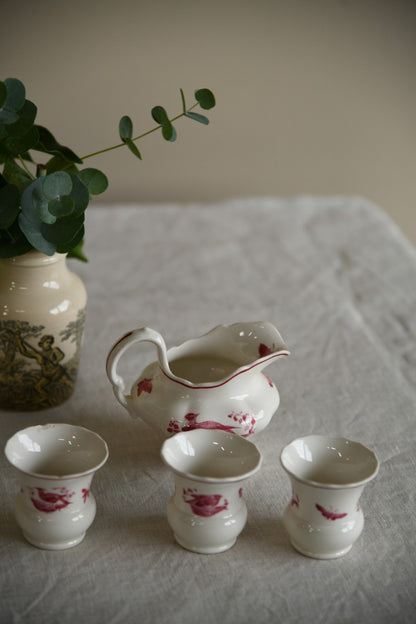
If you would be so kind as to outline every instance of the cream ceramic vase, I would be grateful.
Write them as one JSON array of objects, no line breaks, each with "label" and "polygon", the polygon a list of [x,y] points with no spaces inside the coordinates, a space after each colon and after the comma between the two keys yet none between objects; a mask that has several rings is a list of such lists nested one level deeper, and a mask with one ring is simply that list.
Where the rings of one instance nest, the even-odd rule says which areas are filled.
[{"label": "cream ceramic vase", "polygon": [[84,325],[87,296],[83,281],[67,267],[66,254],[55,254],[49,257],[35,250],[21,256],[0,260],[0,409],[20,411],[39,410],[59,405],[69,398],[73,391],[79,362]]}]

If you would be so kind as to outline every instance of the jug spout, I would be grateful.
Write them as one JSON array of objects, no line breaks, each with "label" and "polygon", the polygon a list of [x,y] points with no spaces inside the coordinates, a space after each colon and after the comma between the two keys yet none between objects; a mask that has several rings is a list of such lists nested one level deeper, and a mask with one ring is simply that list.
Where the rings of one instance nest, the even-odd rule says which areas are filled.
[{"label": "jug spout", "polygon": [[255,367],[259,370],[270,364],[276,359],[290,353],[280,333],[271,322],[247,322],[233,324],[228,326],[220,325],[198,338],[189,340],[178,347],[174,347],[168,350],[169,374],[173,379],[181,380],[191,387],[212,387],[230,380]]}]

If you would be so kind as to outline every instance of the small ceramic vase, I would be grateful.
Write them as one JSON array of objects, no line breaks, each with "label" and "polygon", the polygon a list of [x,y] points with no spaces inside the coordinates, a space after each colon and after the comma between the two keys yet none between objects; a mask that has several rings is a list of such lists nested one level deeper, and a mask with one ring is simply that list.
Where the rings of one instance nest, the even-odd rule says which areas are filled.
[{"label": "small ceramic vase", "polygon": [[311,435],[295,440],[283,449],[281,456],[281,462],[291,481],[292,487],[292,495],[291,500],[285,511],[283,520],[292,544],[296,550],[305,555],[320,559],[329,559],[339,557],[347,553],[362,532],[364,519],[359,500],[365,485],[375,477],[378,471],[379,463],[374,453],[361,444],[344,438],[319,435]]},{"label": "small ceramic vase", "polygon": [[21,487],[15,502],[15,517],[27,541],[40,548],[52,550],[61,550],[75,546],[82,541],[96,514],[96,503],[90,488],[94,473],[107,461],[108,451],[106,443],[99,435],[85,428],[66,424],[46,424],[27,428],[18,432],[8,440],[5,449],[6,458],[19,473]]},{"label": "small ceramic vase", "polygon": [[222,552],[232,547],[245,525],[247,517],[247,509],[243,497],[243,482],[256,473],[261,464],[261,456],[256,446],[238,435],[217,430],[193,430],[176,434],[164,442],[161,452],[164,461],[174,473],[175,491],[168,504],[167,517],[177,542],[186,549],[199,553],[210,554]]},{"label": "small ceramic vase", "polygon": [[67,267],[65,254],[45,255],[37,251],[31,251],[21,256],[0,260],[0,299],[1,303],[0,326],[0,409],[19,411],[39,410],[59,405],[70,397],[74,389],[82,343],[87,296],[83,281]]}]

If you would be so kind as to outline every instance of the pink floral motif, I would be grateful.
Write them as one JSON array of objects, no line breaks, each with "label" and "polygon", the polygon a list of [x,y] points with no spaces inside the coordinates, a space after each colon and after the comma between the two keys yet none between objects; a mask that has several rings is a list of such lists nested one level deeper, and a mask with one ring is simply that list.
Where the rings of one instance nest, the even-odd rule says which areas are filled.
[{"label": "pink floral motif", "polygon": [[138,382],[137,387],[137,396],[139,396],[144,392],[149,393],[149,395],[152,391],[152,379],[150,378],[145,378]]},{"label": "pink floral motif", "polygon": [[256,421],[255,417],[248,413],[238,412],[232,412],[226,416],[234,421],[239,425],[238,429],[243,429],[242,437],[246,437],[251,434],[255,432]]},{"label": "pink floral motif", "polygon": [[217,421],[208,420],[204,421],[198,422],[197,421],[199,414],[190,412],[185,415],[186,424],[181,426],[177,420],[173,419],[169,421],[167,429],[168,433],[177,433],[180,431],[190,431],[196,429],[218,429],[232,433],[234,432],[235,426],[228,425],[224,425]]},{"label": "pink floral motif", "polygon": [[292,491],[292,496],[291,500],[290,505],[293,506],[299,507],[300,500],[298,495],[296,492]]},{"label": "pink floral motif", "polygon": [[258,351],[259,355],[261,358],[271,354],[275,351],[275,346],[274,342],[271,348],[263,343],[262,342],[259,346]]},{"label": "pink floral motif", "polygon": [[268,382],[269,386],[273,388],[274,386],[274,384],[270,377],[265,373],[263,371],[263,374],[266,378]]},{"label": "pink floral motif", "polygon": [[345,513],[339,513],[336,511],[328,510],[319,504],[314,505],[326,519],[333,521],[346,517],[349,514]]},{"label": "pink floral motif", "polygon": [[44,512],[49,513],[61,510],[71,503],[70,499],[76,492],[70,492],[66,487],[56,488],[51,488],[55,491],[48,491],[43,488],[34,487],[36,488],[31,488],[30,499],[37,510]]},{"label": "pink floral motif", "polygon": [[171,419],[168,424],[167,428],[167,432],[170,433],[175,434],[181,431],[178,421],[174,420],[176,419]]},{"label": "pink floral motif", "polygon": [[222,497],[221,494],[208,495],[202,494],[198,494],[196,489],[188,488],[183,490],[183,500],[190,505],[192,512],[199,516],[206,517],[210,517],[224,510],[228,509],[228,501],[224,497],[222,506],[219,504]]},{"label": "pink floral motif", "polygon": [[189,431],[195,429],[220,429],[229,432],[233,432],[234,427],[226,425],[216,421],[209,420],[197,422],[198,413],[189,413],[185,415],[185,419],[188,423],[182,427],[182,431]]},{"label": "pink floral motif", "polygon": [[86,502],[86,501],[90,494],[90,490],[86,488],[82,488],[82,497],[85,504]]},{"label": "pink floral motif", "polygon": [[170,420],[167,427],[167,432],[174,434],[183,431],[190,431],[196,429],[216,429],[225,431],[231,433],[239,432],[243,429],[242,437],[246,437],[254,432],[256,423],[256,419],[251,414],[240,412],[232,412],[226,416],[237,424],[233,425],[226,425],[220,422],[211,420],[197,421],[199,414],[191,412],[186,414],[184,418],[186,422],[181,426],[177,420],[173,419]]}]

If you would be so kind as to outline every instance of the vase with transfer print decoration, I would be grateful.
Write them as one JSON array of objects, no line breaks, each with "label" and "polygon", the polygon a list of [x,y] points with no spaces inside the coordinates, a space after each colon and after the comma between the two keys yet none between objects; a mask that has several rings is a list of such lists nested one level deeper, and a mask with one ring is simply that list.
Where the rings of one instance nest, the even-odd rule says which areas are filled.
[{"label": "vase with transfer print decoration", "polygon": [[68,268],[65,254],[56,253],[50,256],[35,250],[16,257],[0,259],[0,409],[16,411],[34,411],[60,405],[70,397],[74,390],[80,357],[86,310],[87,294],[82,279]]}]

